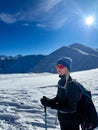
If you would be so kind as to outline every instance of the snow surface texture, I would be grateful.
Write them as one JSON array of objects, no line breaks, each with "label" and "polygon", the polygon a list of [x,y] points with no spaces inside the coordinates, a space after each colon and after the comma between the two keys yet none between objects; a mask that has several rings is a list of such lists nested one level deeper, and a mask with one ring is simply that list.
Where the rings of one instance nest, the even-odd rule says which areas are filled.
[{"label": "snow surface texture", "polygon": [[[5,74],[0,75],[0,130],[45,130],[45,126],[44,119],[45,121],[44,113],[44,109],[40,102],[40,98],[43,96],[46,96],[50,98],[54,97],[56,95],[57,89],[56,85],[59,79],[58,75],[56,74],[51,74],[47,73],[39,74],[27,73],[29,74],[11,74],[3,75]],[[93,69],[95,70],[84,71],[71,73],[71,76],[75,79],[76,79],[86,87],[92,91],[93,100],[97,110],[98,112],[98,69]],[[60,130],[59,122],[57,120],[57,124],[55,126],[56,116],[56,110],[53,110],[49,108],[47,108],[47,114],[48,130]]]}]

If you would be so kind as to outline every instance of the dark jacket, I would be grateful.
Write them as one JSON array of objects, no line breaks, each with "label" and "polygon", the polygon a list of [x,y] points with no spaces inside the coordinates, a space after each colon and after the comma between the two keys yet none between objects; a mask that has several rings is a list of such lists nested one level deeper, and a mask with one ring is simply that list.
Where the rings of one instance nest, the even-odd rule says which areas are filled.
[{"label": "dark jacket", "polygon": [[78,86],[79,85],[76,85],[74,80],[72,80],[71,75],[69,78],[67,84],[67,86],[65,86],[66,79],[65,75],[59,77],[61,77],[61,78],[58,83],[58,88],[56,97],[52,100],[54,100],[54,108],[58,110],[58,118],[60,122],[60,124],[61,130],[79,130],[80,119],[79,121],[78,118],[79,120],[78,116],[77,111],[77,106],[79,99],[81,91]]},{"label": "dark jacket", "polygon": [[[58,117],[61,123],[61,127],[62,126],[64,127],[68,125],[69,126],[68,124],[76,124],[78,126],[80,123],[83,126],[82,129],[85,130],[86,128],[90,130],[92,130],[97,127],[98,123],[98,118],[96,110],[92,100],[91,97],[87,97],[89,96],[89,91],[85,89],[82,85],[74,80],[72,80],[71,75],[68,80],[66,88],[65,86],[64,88],[65,84],[66,78],[65,76],[61,76],[61,78],[58,83],[58,89],[56,97],[53,99],[51,100],[54,100],[54,108],[58,110]],[[66,122],[66,125],[65,124]]]},{"label": "dark jacket", "polygon": [[57,109],[59,112],[64,113],[73,113],[77,111],[77,104],[79,100],[81,91],[79,87],[77,86],[79,85],[76,85],[74,80],[72,80],[71,75],[68,80],[67,85],[68,86],[64,87],[66,79],[64,78],[67,78],[63,75],[62,77],[61,75],[61,78],[58,83],[58,88],[56,97],[54,98],[54,102],[56,102],[55,109]]}]

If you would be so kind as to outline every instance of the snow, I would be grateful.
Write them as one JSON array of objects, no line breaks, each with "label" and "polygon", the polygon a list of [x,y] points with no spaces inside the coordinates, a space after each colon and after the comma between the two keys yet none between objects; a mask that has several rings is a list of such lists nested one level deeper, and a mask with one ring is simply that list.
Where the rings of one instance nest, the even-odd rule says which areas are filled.
[{"label": "snow", "polygon": [[[43,96],[46,96],[50,98],[54,97],[56,95],[57,89],[56,85],[59,79],[58,74],[42,73],[40,74],[29,73],[25,74],[1,74],[0,77],[0,130],[44,130],[45,124],[44,109],[40,102],[40,98]],[[72,73],[71,74],[72,77],[82,83],[84,86],[92,91],[93,100],[97,110],[98,112],[98,69],[92,69],[94,70],[76,72]],[[53,110],[49,108],[47,108],[47,115],[48,129],[51,130],[60,130],[59,122],[57,120],[57,124],[55,124],[56,120],[56,110]]]},{"label": "snow", "polygon": [[79,49],[75,48],[72,48],[75,50],[79,52],[84,55],[89,55],[89,54]]}]

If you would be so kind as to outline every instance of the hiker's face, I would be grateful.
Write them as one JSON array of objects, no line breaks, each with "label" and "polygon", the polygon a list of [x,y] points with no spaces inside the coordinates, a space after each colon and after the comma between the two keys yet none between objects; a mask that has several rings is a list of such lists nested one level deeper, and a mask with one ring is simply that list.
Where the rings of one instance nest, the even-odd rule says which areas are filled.
[{"label": "hiker's face", "polygon": [[64,68],[57,68],[57,71],[59,75],[65,75],[63,74],[67,75],[68,74],[68,70],[65,66]]}]

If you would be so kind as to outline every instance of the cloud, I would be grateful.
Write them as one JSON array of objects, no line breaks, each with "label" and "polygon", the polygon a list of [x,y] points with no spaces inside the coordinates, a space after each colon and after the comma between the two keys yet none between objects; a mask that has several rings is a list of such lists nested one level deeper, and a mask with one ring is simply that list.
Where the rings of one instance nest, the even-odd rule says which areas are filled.
[{"label": "cloud", "polygon": [[37,24],[37,27],[39,27],[43,28],[48,27],[44,24]]},{"label": "cloud", "polygon": [[26,24],[25,23],[28,22],[26,23],[30,22],[30,24],[33,24],[33,22],[36,22],[37,27],[45,28],[58,29],[62,27],[66,22],[69,18],[70,16],[66,7],[66,4],[68,0],[64,1],[66,0],[47,0],[45,1],[41,0],[38,2],[37,0],[34,5],[34,3],[33,3],[28,6],[28,3],[26,8],[21,10],[20,12],[20,10],[17,12],[13,14],[3,13],[0,14],[0,18],[3,22],[7,23],[12,24],[19,21],[25,22],[24,23],[24,26],[29,26]]},{"label": "cloud", "polygon": [[30,25],[27,23],[25,23],[22,25],[28,27]]},{"label": "cloud", "polygon": [[15,17],[9,14],[1,13],[0,16],[0,18],[3,22],[13,24],[11,23],[15,23],[17,21]]},{"label": "cloud", "polygon": [[39,10],[45,13],[46,13],[55,8],[61,1],[62,0],[48,0],[43,2],[42,2],[40,6]]}]

